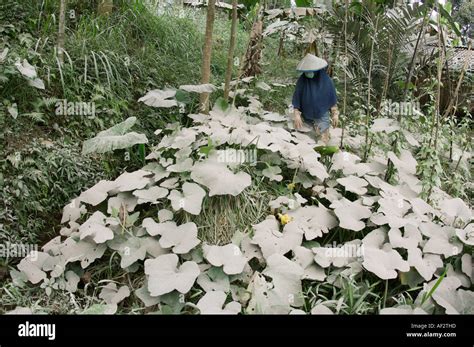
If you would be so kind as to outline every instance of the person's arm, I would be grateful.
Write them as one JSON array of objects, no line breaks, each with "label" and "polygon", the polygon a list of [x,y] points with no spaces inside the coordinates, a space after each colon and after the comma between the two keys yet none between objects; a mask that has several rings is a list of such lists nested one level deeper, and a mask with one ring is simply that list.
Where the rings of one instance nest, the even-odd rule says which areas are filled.
[{"label": "person's arm", "polygon": [[301,112],[301,104],[302,90],[301,79],[298,79],[293,96],[292,100],[293,112],[293,123],[296,129],[300,129],[302,127],[303,121],[302,123]]},{"label": "person's arm", "polygon": [[295,108],[294,107],[293,116],[293,122],[294,126],[296,129],[300,129],[302,127],[303,123],[301,116],[301,112],[299,109]]}]

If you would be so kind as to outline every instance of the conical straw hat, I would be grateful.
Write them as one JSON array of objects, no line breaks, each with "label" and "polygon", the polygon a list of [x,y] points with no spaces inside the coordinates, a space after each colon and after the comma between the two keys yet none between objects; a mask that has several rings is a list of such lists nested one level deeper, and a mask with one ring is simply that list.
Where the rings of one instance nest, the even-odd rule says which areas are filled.
[{"label": "conical straw hat", "polygon": [[299,63],[296,69],[297,71],[302,72],[316,71],[325,68],[329,64],[325,60],[315,56],[315,55],[308,53]]}]

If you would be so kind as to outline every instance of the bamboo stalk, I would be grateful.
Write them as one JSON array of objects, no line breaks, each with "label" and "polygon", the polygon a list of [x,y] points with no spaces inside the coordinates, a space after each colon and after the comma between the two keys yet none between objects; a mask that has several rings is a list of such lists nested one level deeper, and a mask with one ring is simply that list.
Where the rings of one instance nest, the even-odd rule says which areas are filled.
[{"label": "bamboo stalk", "polygon": [[233,0],[232,5],[233,6],[232,11],[232,16],[231,31],[229,47],[228,55],[227,60],[227,67],[225,79],[224,98],[226,100],[228,99],[230,90],[230,82],[232,75],[232,68],[234,56],[235,47],[236,39],[237,17],[237,0]]},{"label": "bamboo stalk", "polygon": [[[440,109],[441,87],[442,70],[443,68],[444,52],[442,49],[441,41],[442,39],[442,28],[440,19],[441,15],[437,10],[438,41],[438,52],[439,56],[437,66],[437,75],[438,81],[436,94],[435,107],[435,112],[433,116],[433,121],[429,146],[431,146],[431,141],[433,140],[434,153],[436,153],[437,149],[439,129]],[[430,184],[427,196],[429,200],[431,195],[433,187],[431,183],[434,173],[435,163],[433,163],[431,167],[430,176],[429,180]],[[437,3],[437,9],[439,8],[439,3]]]},{"label": "bamboo stalk", "polygon": [[[215,14],[215,0],[209,0],[208,4],[207,13],[206,23],[205,40],[203,50],[202,72],[201,83],[205,84],[209,83],[210,79],[210,68],[212,52],[212,38]],[[209,111],[209,93],[201,93],[200,98],[201,109],[206,115]]]},{"label": "bamboo stalk", "polygon": [[58,32],[57,51],[59,61],[61,65],[63,64],[64,60],[64,56],[65,34],[65,16],[67,5],[67,0],[61,0],[60,3],[59,24]]},{"label": "bamboo stalk", "polygon": [[[347,96],[347,64],[344,69],[344,83],[343,106],[343,114],[344,120],[343,122],[341,118],[341,126],[342,128],[340,146],[342,149],[343,145],[343,144],[345,132],[345,122],[347,118],[346,116]],[[348,10],[348,0],[345,0],[345,4],[344,25],[344,55],[345,63],[348,63],[347,36],[347,32]]]},{"label": "bamboo stalk", "polygon": [[366,133],[365,140],[366,148],[364,156],[364,161],[367,161],[369,154],[369,128],[371,117],[371,108],[370,110],[371,102],[371,89],[372,85],[371,84],[372,72],[374,52],[375,40],[375,34],[378,29],[378,25],[379,17],[377,16],[376,20],[374,33],[374,37],[372,37],[370,56],[368,76],[368,80],[367,103],[366,126]]}]

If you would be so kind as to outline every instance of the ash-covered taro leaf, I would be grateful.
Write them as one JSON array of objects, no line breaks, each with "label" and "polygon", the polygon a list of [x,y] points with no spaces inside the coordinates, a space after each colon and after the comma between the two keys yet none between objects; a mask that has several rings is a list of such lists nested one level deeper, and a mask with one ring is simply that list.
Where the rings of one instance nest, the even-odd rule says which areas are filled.
[{"label": "ash-covered taro leaf", "polygon": [[282,122],[288,119],[286,117],[274,112],[264,112],[261,116],[264,120],[274,122]]},{"label": "ash-covered taro leaf", "polygon": [[98,258],[102,257],[107,247],[105,243],[97,244],[92,241],[82,240],[76,241],[72,238],[67,238],[64,242],[60,250],[61,252],[60,259],[61,257],[61,262],[65,265],[70,262],[80,261],[83,269],[87,267]]},{"label": "ash-covered taro leaf", "polygon": [[244,256],[246,257],[248,261],[255,258],[259,260],[259,261],[263,261],[263,255],[261,250],[259,246],[255,244],[253,244],[251,239],[248,235],[244,237],[240,243],[240,247]]},{"label": "ash-covered taro leaf", "polygon": [[36,284],[47,278],[46,272],[45,271],[48,267],[48,262],[51,262],[52,258],[49,254],[42,252],[33,251],[26,257],[21,260],[17,267],[19,271],[25,274],[27,278],[31,283]]},{"label": "ash-covered taro leaf", "polygon": [[117,288],[117,284],[113,282],[109,282],[106,286],[102,287],[102,290],[100,294],[99,293],[99,298],[103,299],[107,304],[117,304],[126,298],[130,295],[130,291],[128,286],[124,285],[119,288]]},{"label": "ash-covered taro leaf", "polygon": [[467,275],[470,279],[471,283],[474,283],[474,274],[473,257],[472,255],[465,253],[461,258],[461,269],[463,273]]},{"label": "ash-covered taro leaf", "polygon": [[297,263],[304,269],[304,273],[302,279],[307,279],[311,280],[324,281],[326,275],[323,268],[316,264],[314,260],[314,255],[312,251],[306,247],[298,246],[293,250],[294,256],[293,260]]},{"label": "ash-covered taro leaf", "polygon": [[400,129],[400,127],[397,121],[393,119],[387,118],[379,118],[374,120],[373,124],[370,129],[372,132],[376,133],[381,132],[385,132],[388,134]]},{"label": "ash-covered taro leaf", "polygon": [[288,214],[292,219],[284,228],[283,233],[298,230],[304,233],[306,240],[312,240],[322,236],[337,225],[337,220],[330,210],[327,209],[322,205],[318,207],[313,205],[314,206],[307,206],[299,208],[289,212]]},{"label": "ash-covered taro leaf", "polygon": [[213,291],[219,291],[228,292],[230,289],[230,285],[229,276],[223,272],[222,268],[218,267],[210,267],[206,272],[202,272],[197,279],[197,284],[203,288],[206,292]]},{"label": "ash-covered taro leaf", "polygon": [[390,151],[387,155],[390,160],[391,160],[398,171],[405,172],[411,174],[415,174],[416,172],[417,162],[409,150],[402,149],[400,153],[400,157],[397,157],[394,153]]},{"label": "ash-covered taro leaf", "polygon": [[74,222],[80,218],[83,213],[84,215],[87,211],[86,207],[82,204],[81,203],[80,199],[76,198],[77,199],[74,199],[68,204],[63,208],[63,212],[61,220],[61,224],[68,222]]},{"label": "ash-covered taro leaf", "polygon": [[421,223],[419,227],[423,235],[429,237],[428,241],[424,244],[423,251],[425,253],[441,254],[447,257],[459,254],[462,251],[463,245],[456,237],[456,229],[452,227],[448,226],[444,226],[431,222]]},{"label": "ash-covered taro leaf", "polygon": [[356,175],[359,177],[363,176],[369,172],[373,171],[369,165],[365,163],[360,163],[361,158],[354,154],[348,152],[340,151],[333,155],[332,160],[331,173],[338,170],[342,170],[343,174],[348,175]]},{"label": "ash-covered taro leaf", "polygon": [[436,254],[431,254],[427,253],[423,255],[422,251],[417,247],[415,248],[410,248],[408,251],[408,262],[410,266],[414,267],[423,278],[427,281],[431,280],[433,276],[437,269],[443,267],[443,263],[440,255]]},{"label": "ash-covered taro leaf", "polygon": [[467,222],[471,221],[472,217],[472,212],[470,208],[464,203],[464,201],[459,198],[455,198],[449,199],[444,200],[439,204],[439,208],[443,214],[449,217],[451,221],[455,219],[460,220]]},{"label": "ash-covered taro leaf", "polygon": [[283,205],[287,205],[288,209],[292,209],[296,208],[300,206],[297,202],[296,200],[288,198],[287,196],[279,196],[279,197],[269,202],[269,206],[273,209],[277,209],[282,207]]},{"label": "ash-covered taro leaf", "polygon": [[37,77],[37,75],[36,68],[30,64],[29,63],[25,58],[22,63],[19,61],[15,63],[15,65],[22,75],[28,78],[34,79],[33,78]]},{"label": "ash-covered taro leaf", "polygon": [[[437,215],[438,213],[433,207],[420,198],[409,199],[409,201],[412,209],[415,214],[419,217],[424,220],[430,220],[432,217]],[[430,214],[430,216],[426,215]]]},{"label": "ash-covered taro leaf", "polygon": [[167,171],[163,167],[163,166],[156,162],[151,162],[153,163],[149,163],[142,168],[144,170],[150,172],[154,174],[153,179],[154,182],[158,182],[164,178],[168,177],[171,173]]},{"label": "ash-covered taro leaf", "polygon": [[247,187],[251,185],[251,176],[242,171],[235,174],[230,170],[229,170],[225,164],[210,160],[203,160],[205,161],[195,163],[192,170],[191,177],[194,181],[208,188],[209,190],[209,196],[220,195],[231,195],[235,196],[239,194]]},{"label": "ash-covered taro leaf", "polygon": [[145,262],[145,273],[148,277],[147,286],[151,296],[157,296],[172,292],[174,290],[176,290],[183,294],[189,292],[200,273],[199,267],[197,263],[190,261],[184,262],[182,265],[178,266],[179,259],[176,254],[169,254],[165,255],[162,255],[154,259],[147,259]]},{"label": "ash-covered taro leaf", "polygon": [[138,102],[144,102],[147,106],[158,107],[169,108],[175,106],[177,106],[177,102],[174,98],[176,94],[176,90],[168,89],[162,90],[157,89],[149,91],[145,96],[138,99]]},{"label": "ash-covered taro leaf", "polygon": [[359,200],[352,202],[344,198],[340,199],[342,200],[335,201],[329,206],[334,209],[334,212],[338,218],[340,222],[339,226],[342,228],[355,231],[359,231],[363,229],[366,224],[361,220],[369,218],[372,214],[371,210],[367,207],[363,205]]},{"label": "ash-covered taro leaf", "polygon": [[191,171],[191,170],[193,166],[193,160],[190,158],[176,158],[176,163],[167,167],[166,170],[172,172],[178,173],[187,172]]},{"label": "ash-covered taro leaf", "polygon": [[368,185],[367,181],[361,178],[351,175],[349,176],[337,179],[336,181],[344,187],[346,191],[352,192],[358,195],[363,195],[368,192],[366,186]]},{"label": "ash-covered taro leaf", "polygon": [[162,248],[157,240],[151,237],[138,237],[133,235],[125,234],[123,236],[117,237],[113,241],[108,242],[108,246],[119,253],[121,257],[121,267],[125,269],[133,265],[139,260],[144,260],[147,253],[153,255],[154,257],[170,252]]},{"label": "ash-covered taro leaf", "polygon": [[190,213],[194,215],[199,215],[201,211],[202,201],[206,194],[206,193],[198,184],[185,182],[182,186],[182,193],[176,190],[171,191],[170,195],[168,197],[174,210],[177,211],[181,209],[181,208]]},{"label": "ash-covered taro leaf", "polygon": [[381,186],[381,190],[379,193],[381,197],[378,201],[379,207],[376,213],[371,217],[371,221],[377,225],[383,225],[387,224],[392,228],[400,228],[410,223],[410,219],[404,215],[410,210],[410,204],[404,199],[404,195],[401,194],[398,188],[382,182]]},{"label": "ash-covered taro leaf", "polygon": [[467,225],[464,229],[457,229],[456,232],[457,237],[465,244],[467,245],[474,246],[474,224],[470,223],[472,224]]},{"label": "ash-covered taro leaf", "polygon": [[106,212],[112,215],[114,212],[114,210],[118,211],[122,208],[126,209],[129,212],[133,212],[138,202],[137,197],[133,195],[129,192],[122,192],[113,197],[109,198],[107,202],[108,207]]},{"label": "ash-covered taro leaf", "polygon": [[164,188],[171,189],[176,188],[178,185],[179,178],[178,177],[174,177],[163,181],[163,182],[160,183],[160,186]]},{"label": "ash-covered taro leaf", "polygon": [[[18,70],[27,80],[29,85],[34,87],[38,89],[45,89],[45,86],[43,80],[37,77],[37,75],[36,68],[30,64],[28,62],[26,59],[23,59],[23,62],[18,61],[14,64]],[[6,51],[2,52],[3,53]]]},{"label": "ash-covered taro leaf", "polygon": [[93,215],[91,215],[87,221],[82,224],[79,228],[80,239],[90,238],[97,244],[103,243],[114,238],[114,234],[112,230],[105,226],[105,222],[106,216],[99,211],[95,211]]},{"label": "ash-covered taro leaf", "polygon": [[272,215],[263,221],[253,226],[255,232],[251,242],[260,246],[262,252],[265,259],[267,259],[273,254],[285,254],[296,247],[301,245],[303,238],[303,231],[296,228],[284,230],[283,233],[279,231],[279,223]]},{"label": "ash-covered taro leaf", "polygon": [[258,272],[255,272],[248,286],[247,291],[251,293],[249,302],[246,308],[246,313],[251,314],[287,314],[290,310],[287,304],[286,300],[283,305],[277,305],[269,300],[268,294],[272,287],[271,283],[268,283],[265,279],[265,277]]},{"label": "ash-covered taro leaf", "polygon": [[115,182],[111,181],[102,180],[95,184],[94,186],[83,192],[81,194],[78,199],[79,201],[95,206],[99,204],[105,200],[108,196],[108,192],[114,190],[117,186]]},{"label": "ash-covered taro leaf", "polygon": [[267,177],[272,181],[276,181],[278,182],[282,180],[283,178],[283,176],[279,174],[283,171],[277,166],[270,166],[262,170],[262,172],[263,176]]},{"label": "ash-covered taro leaf", "polygon": [[235,301],[230,302],[226,305],[225,302],[228,295],[222,291],[210,291],[205,294],[199,301],[196,306],[199,308],[201,314],[236,314],[240,313],[241,309],[241,304]]},{"label": "ash-covered taro leaf", "polygon": [[335,267],[343,267],[347,266],[351,263],[355,262],[358,258],[363,257],[364,253],[364,249],[361,244],[361,240],[357,239],[346,242],[342,245],[334,247],[313,247],[312,251],[314,254],[314,260],[317,264],[323,268],[327,268],[331,265]]},{"label": "ash-covered taro leaf", "polygon": [[[446,314],[474,314],[474,292],[468,290],[458,289],[461,285],[461,281],[456,277],[449,276],[444,278],[436,289],[432,294],[432,299],[439,305],[444,308]],[[437,279],[433,279],[423,290],[429,292],[437,282]]]},{"label": "ash-covered taro leaf", "polygon": [[81,314],[104,315],[106,314],[111,315],[116,313],[118,307],[117,304],[94,304],[82,311]]},{"label": "ash-covered taro leaf", "polygon": [[382,229],[375,229],[362,239],[362,243],[364,248],[363,257],[364,260],[362,264],[366,269],[384,280],[389,279],[397,278],[398,275],[396,270],[404,272],[408,272],[410,269],[408,262],[404,260],[398,252],[392,249],[391,245],[389,243],[385,243],[386,237],[386,232]]},{"label": "ash-covered taro leaf", "polygon": [[195,142],[197,133],[195,129],[189,128],[183,128],[175,131],[173,134],[164,136],[158,146],[158,148],[170,148],[177,149],[181,150],[181,149],[189,147],[191,145]]},{"label": "ash-covered taro leaf", "polygon": [[231,275],[238,274],[242,273],[246,264],[247,264],[247,260],[242,253],[237,245],[232,244],[228,244],[224,246],[220,246],[214,245],[210,246],[206,244],[203,247],[203,252],[204,256],[208,262],[214,266],[218,267],[223,266],[223,270],[226,274]]},{"label": "ash-covered taro leaf", "polygon": [[272,254],[267,260],[267,266],[263,272],[264,275],[270,277],[272,280],[273,288],[268,293],[268,298],[272,304],[282,305],[288,308],[288,312],[290,311],[290,307],[301,307],[304,302],[302,292],[301,280],[304,275],[304,270],[300,265],[279,254]]},{"label": "ash-covered taro leaf", "polygon": [[158,211],[158,218],[160,222],[162,222],[171,221],[173,218],[173,212],[167,209],[162,209]]},{"label": "ash-covered taro leaf", "polygon": [[148,233],[148,234],[152,236],[161,235],[166,228],[171,227],[176,227],[176,223],[171,221],[168,221],[160,223],[155,222],[152,218],[148,217],[144,219],[143,218],[142,225]]},{"label": "ash-covered taro leaf", "polygon": [[328,307],[322,304],[318,304],[311,309],[311,314],[313,315],[317,315],[330,314],[328,315],[334,314]]},{"label": "ash-covered taro leaf", "polygon": [[159,202],[159,200],[167,196],[169,191],[165,188],[160,187],[156,186],[154,186],[147,189],[134,190],[133,195],[138,198],[137,203],[138,204],[148,203],[155,204]]},{"label": "ash-covered taro leaf", "polygon": [[130,191],[138,189],[142,189],[148,184],[152,182],[151,178],[153,175],[151,172],[143,170],[139,170],[129,173],[130,172],[125,172],[122,174],[114,181],[116,185],[118,191],[121,192]]},{"label": "ash-covered taro leaf", "polygon": [[418,228],[410,224],[409,224],[404,227],[403,235],[401,229],[392,228],[388,233],[389,239],[392,247],[397,248],[401,248],[410,249],[417,248],[419,244],[422,240],[422,236]]},{"label": "ash-covered taro leaf", "polygon": [[197,85],[182,85],[178,88],[187,92],[204,93],[210,93],[214,92],[217,88],[214,85],[210,84],[201,84]]},{"label": "ash-covered taro leaf", "polygon": [[136,117],[129,117],[125,121],[115,125],[108,129],[100,132],[94,137],[83,142],[82,153],[84,155],[92,153],[103,153],[119,149],[129,148],[137,144],[144,144],[149,142],[146,135],[133,132],[127,132],[135,123],[137,119]]},{"label": "ash-covered taro leaf", "polygon": [[176,254],[185,254],[198,245],[200,241],[197,237],[197,228],[194,222],[189,222],[178,226],[173,222],[164,222],[166,223],[161,223],[163,227],[161,231],[160,230],[161,237],[159,241],[160,245],[164,248],[172,248],[172,251]]},{"label": "ash-covered taro leaf", "polygon": [[155,297],[151,296],[146,285],[146,283],[144,283],[144,285],[135,291],[135,295],[144,303],[145,307],[148,307],[156,305],[160,302],[160,297]]}]

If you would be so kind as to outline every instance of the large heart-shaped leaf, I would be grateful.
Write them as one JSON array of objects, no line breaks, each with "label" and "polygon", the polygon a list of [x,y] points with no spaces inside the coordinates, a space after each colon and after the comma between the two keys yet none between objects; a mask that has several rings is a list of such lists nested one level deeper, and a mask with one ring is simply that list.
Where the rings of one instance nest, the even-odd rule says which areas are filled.
[{"label": "large heart-shaped leaf", "polygon": [[103,153],[119,149],[129,148],[136,144],[144,144],[149,142],[146,135],[133,132],[126,133],[135,123],[137,119],[136,117],[130,117],[123,122],[118,124],[106,130],[100,132],[93,138],[87,140],[83,143],[82,154],[99,153]]},{"label": "large heart-shaped leaf", "polygon": [[188,261],[184,262],[181,266],[178,266],[179,259],[176,254],[166,254],[153,259],[147,259],[145,262],[145,274],[148,275],[148,279],[147,286],[151,296],[159,296],[176,290],[185,295],[190,290],[200,273],[199,267],[196,262]]}]

